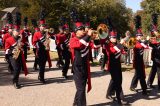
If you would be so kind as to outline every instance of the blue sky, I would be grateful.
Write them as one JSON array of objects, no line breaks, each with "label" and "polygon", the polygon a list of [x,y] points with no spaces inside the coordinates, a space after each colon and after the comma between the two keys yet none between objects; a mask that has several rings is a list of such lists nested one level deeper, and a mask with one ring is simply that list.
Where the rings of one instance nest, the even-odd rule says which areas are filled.
[{"label": "blue sky", "polygon": [[126,6],[132,9],[134,13],[135,11],[136,13],[136,11],[141,9],[140,4],[140,2],[143,0],[126,0]]}]

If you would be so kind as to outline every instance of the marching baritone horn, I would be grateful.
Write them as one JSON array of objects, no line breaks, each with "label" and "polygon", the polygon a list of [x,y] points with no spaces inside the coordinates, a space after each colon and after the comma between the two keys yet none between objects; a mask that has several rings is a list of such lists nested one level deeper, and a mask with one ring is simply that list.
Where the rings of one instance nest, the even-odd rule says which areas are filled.
[{"label": "marching baritone horn", "polygon": [[125,33],[126,37],[122,39],[124,41],[123,45],[127,47],[128,48],[133,48],[136,42],[136,38],[135,37],[131,37],[131,36],[129,31],[128,31]]},{"label": "marching baritone horn", "polygon": [[127,47],[129,48],[133,48],[136,43],[136,38],[134,37],[130,37],[127,43]]},{"label": "marching baritone horn", "polygon": [[108,28],[106,24],[100,24],[97,28],[97,32],[100,39],[104,39],[107,38],[109,34],[108,33]]},{"label": "marching baritone horn", "polygon": [[149,40],[150,42],[155,41],[160,42],[160,34],[156,31],[153,32],[154,36],[149,37]]},{"label": "marching baritone horn", "polygon": [[46,50],[49,50],[50,48],[50,37],[49,33],[52,33],[52,29],[45,29],[45,31],[44,29],[45,33],[44,37],[45,35],[45,40],[44,45]]}]

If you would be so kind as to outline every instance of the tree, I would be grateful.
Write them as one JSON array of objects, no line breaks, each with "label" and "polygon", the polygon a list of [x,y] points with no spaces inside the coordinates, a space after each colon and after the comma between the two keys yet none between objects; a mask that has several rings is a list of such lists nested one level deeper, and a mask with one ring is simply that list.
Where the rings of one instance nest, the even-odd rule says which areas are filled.
[{"label": "tree", "polygon": [[[103,21],[106,17],[107,16],[112,18],[113,24],[115,28],[120,34],[124,34],[125,31],[131,28],[128,26],[130,25],[130,21],[132,18],[132,13],[130,9],[126,8],[125,4],[125,0],[6,0],[0,0],[3,2],[0,2],[0,7],[1,9],[4,8],[11,6],[17,6],[19,7],[23,17],[27,16],[29,19],[34,18],[39,19],[39,16],[41,9],[44,9],[46,16],[47,23],[49,23],[49,26],[57,27],[61,16],[67,17],[69,23],[70,21],[70,12],[71,8],[75,7],[77,9],[78,13],[82,15],[87,14],[89,15],[92,23],[91,25],[96,29],[97,25]],[[10,1],[10,3],[7,2]]]},{"label": "tree", "polygon": [[[154,13],[158,13],[159,15],[160,11],[160,0],[144,0],[141,2],[141,6],[143,10],[141,12],[137,12],[138,15],[139,13],[142,17],[142,28],[144,33],[146,34],[150,34],[151,20],[151,15]],[[160,21],[158,21],[158,25],[160,22]],[[158,26],[158,30],[159,28],[160,26]]]}]

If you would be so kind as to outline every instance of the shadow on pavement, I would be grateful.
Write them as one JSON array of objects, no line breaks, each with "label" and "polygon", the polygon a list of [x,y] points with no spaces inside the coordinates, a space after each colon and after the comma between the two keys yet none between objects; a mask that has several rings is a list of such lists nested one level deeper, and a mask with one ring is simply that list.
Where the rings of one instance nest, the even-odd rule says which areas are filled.
[{"label": "shadow on pavement", "polygon": [[38,80],[30,80],[26,81],[21,84],[23,89],[23,87],[26,87],[32,86],[45,85],[55,83],[66,83],[74,81],[72,80],[72,76],[68,76],[70,77],[66,80],[66,79],[61,77],[51,78],[46,79],[45,78],[46,82],[47,83],[43,84],[37,79]]},{"label": "shadow on pavement", "polygon": [[[117,101],[110,101],[112,102],[101,103],[97,104],[89,105],[87,106],[121,106],[117,104]],[[122,105],[125,106],[131,106],[131,104],[124,104],[126,105]]]},{"label": "shadow on pavement", "polygon": [[[153,89],[149,89],[149,93],[148,96],[142,95],[142,91],[140,90],[139,89],[137,93],[124,95],[124,100],[128,102],[129,103],[122,106],[131,106],[132,104],[133,103],[138,100],[144,99],[149,101],[148,102],[150,101],[148,100],[155,100],[160,98],[160,90],[156,89],[159,88],[157,86]],[[102,103],[90,105],[88,106],[119,106],[116,101],[112,101],[110,102]]]},{"label": "shadow on pavement", "polygon": [[93,71],[95,72],[91,72],[91,78],[102,77],[106,75],[110,75],[109,72],[103,71]]},{"label": "shadow on pavement", "polygon": [[[0,65],[0,85],[2,86],[6,86],[11,84],[12,80],[12,76],[8,71],[8,64],[4,62],[1,62]],[[73,81],[73,75],[69,76],[68,80],[65,79],[61,77],[57,78],[51,78],[46,80],[48,80],[47,82],[48,84],[57,82],[58,83],[66,83],[71,81],[72,79]],[[24,84],[22,85],[26,86],[24,85],[29,86],[33,86],[40,85],[38,79],[37,80],[27,79],[29,78],[25,79],[25,76],[24,78],[20,78],[20,82],[23,82],[24,80]],[[91,76],[92,78],[106,76],[104,75],[108,75],[108,72],[98,71],[94,72],[96,71],[92,72],[91,71]],[[39,71],[37,70],[32,69],[34,68],[28,68],[29,74],[37,74],[37,76]],[[44,72],[53,71],[59,71],[61,74],[61,70],[58,68],[46,68],[46,71]],[[21,71],[21,74],[23,74],[23,71]],[[26,81],[28,82],[26,84],[25,80]]]},{"label": "shadow on pavement", "polygon": [[126,99],[129,103],[133,103],[138,100],[142,99],[151,100],[155,100],[160,98],[160,94],[159,96],[160,90],[159,92],[157,88],[154,89],[150,89],[149,92],[148,96],[142,95],[142,91],[140,91],[136,93],[132,94],[124,95],[125,101]]},{"label": "shadow on pavement", "polygon": [[8,71],[8,67],[7,63],[3,62],[1,62],[0,65],[0,86],[9,85],[11,84],[11,78],[12,78],[10,73]]}]

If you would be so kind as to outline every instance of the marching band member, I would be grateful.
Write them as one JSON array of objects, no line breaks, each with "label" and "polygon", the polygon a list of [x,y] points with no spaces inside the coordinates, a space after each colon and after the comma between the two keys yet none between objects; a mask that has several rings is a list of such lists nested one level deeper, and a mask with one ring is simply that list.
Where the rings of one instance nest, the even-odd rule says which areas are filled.
[{"label": "marching band member", "polygon": [[64,33],[63,37],[62,35],[60,39],[61,41],[61,42],[60,46],[62,51],[62,55],[65,62],[64,63],[62,71],[62,76],[64,76],[67,80],[68,76],[67,78],[67,74],[69,67],[71,58],[71,54],[69,50],[69,42],[71,38],[71,33],[69,31],[69,27],[66,23],[63,27]]},{"label": "marching band member", "polygon": [[7,16],[8,27],[8,31],[7,31],[5,35],[4,33],[3,40],[3,44],[5,47],[4,43],[5,45],[5,40],[8,38],[12,36],[12,32],[13,24],[13,18],[11,13],[9,12],[8,11]]},{"label": "marching band member", "polygon": [[135,20],[136,22],[136,28],[137,32],[136,37],[136,41],[135,45],[133,49],[134,53],[133,66],[135,69],[135,73],[130,86],[130,90],[132,91],[136,91],[135,88],[137,87],[138,81],[139,80],[140,80],[140,84],[143,91],[142,92],[143,95],[147,95],[147,87],[145,79],[146,77],[145,73],[145,69],[143,57],[144,49],[146,49],[149,47],[143,42],[142,41],[142,37],[143,35],[141,29],[141,17],[138,15]]},{"label": "marching band member", "polygon": [[105,66],[108,59],[108,57],[107,57],[105,48],[106,42],[108,38],[109,33],[108,35],[109,31],[108,27],[104,24],[100,24],[97,28],[98,33],[100,38],[100,42],[102,49],[102,53],[104,54],[103,59],[101,66],[101,70],[105,71]]},{"label": "marching band member", "polygon": [[22,47],[24,51],[25,58],[27,61],[27,52],[30,47],[29,41],[28,38],[31,34],[29,31],[29,29],[27,25],[28,21],[28,19],[26,16],[24,19],[24,27],[20,32],[22,40],[23,47],[22,45]]},{"label": "marching band member", "polygon": [[76,37],[72,38],[71,39],[69,45],[71,50],[73,63],[72,62],[73,76],[75,82],[76,88],[77,89],[73,105],[76,106],[86,106],[86,97],[85,90],[87,81],[88,83],[88,88],[87,92],[89,92],[91,89],[91,81],[90,72],[89,55],[89,45],[90,37],[92,34],[92,30],[89,30],[86,36],[85,33],[83,25],[81,22],[76,22],[76,27],[75,31],[76,33]]},{"label": "marching band member", "polygon": [[149,46],[153,47],[152,48],[151,58],[153,62],[153,64],[150,72],[149,75],[147,83],[148,87],[153,88],[155,87],[152,85],[155,77],[157,72],[158,80],[158,89],[160,89],[160,67],[159,69],[160,63],[160,45],[158,41],[157,40],[159,36],[159,33],[157,31],[158,15],[156,14],[152,14],[152,28],[151,35],[156,39],[152,39],[150,42]]},{"label": "marching band member", "polygon": [[33,36],[33,45],[36,46],[37,50],[36,51],[36,55],[38,60],[39,70],[38,80],[40,80],[44,85],[45,83],[46,82],[44,78],[45,68],[46,63],[47,59],[47,52],[45,44],[46,38],[47,34],[46,36],[45,27],[45,22],[44,18],[41,18],[40,23],[40,31],[35,32]]},{"label": "marching band member", "polygon": [[[37,52],[36,53],[37,49],[35,45],[33,45],[33,39],[35,34],[33,34],[32,39],[33,50],[35,57],[33,69],[36,70],[38,70],[37,65],[38,67],[38,58],[36,54]],[[32,19],[31,21],[34,28],[34,33],[39,32],[37,31],[41,31],[40,30],[38,27],[36,19]]]},{"label": "marching band member", "polygon": [[60,37],[64,35],[64,32],[62,26],[59,27],[59,32],[56,36],[56,47],[58,55],[58,60],[56,66],[60,68],[60,66],[63,67],[64,63],[62,57],[62,51],[60,46],[61,42],[60,38],[62,38]]},{"label": "marching band member", "polygon": [[[7,38],[5,44],[6,55],[8,55],[8,58],[12,66],[13,70],[13,84],[16,89],[19,89],[20,88],[19,81],[19,75],[22,68],[26,76],[28,74],[28,70],[27,69],[25,60],[23,52],[20,47],[21,47],[21,45],[19,29],[20,28],[19,25],[20,20],[18,19],[16,19],[17,25],[16,24],[14,31],[13,29],[12,37]],[[15,15],[18,17],[17,15],[20,15],[20,13],[18,13]]]},{"label": "marching band member", "polygon": [[140,80],[140,84],[143,91],[142,92],[143,95],[147,95],[147,87],[145,79],[146,77],[145,73],[145,69],[143,57],[144,49],[148,49],[148,46],[144,44],[141,40],[143,35],[140,30],[140,33],[136,34],[136,40],[137,40],[135,45],[133,49],[134,51],[134,55],[133,66],[135,69],[135,73],[131,83],[130,90],[132,91],[136,91],[135,89],[137,86],[138,80]]},{"label": "marching band member", "polygon": [[3,39],[3,44],[5,47],[5,40],[10,37],[12,36],[12,27],[13,26],[9,27],[8,32],[4,34]]},{"label": "marching band member", "polygon": [[[115,90],[116,94],[116,99],[117,97],[118,104],[125,104],[125,103],[122,99],[121,101],[122,97],[121,99],[122,87],[122,76],[121,63],[120,58],[121,54],[124,54],[125,52],[122,44],[124,43],[124,40],[121,41],[120,44],[118,44],[116,38],[117,36],[115,32],[113,31],[110,32],[109,40],[108,45],[107,43],[105,47],[106,49],[106,53],[108,57],[108,63],[107,61],[108,67],[108,71],[110,72],[111,76],[111,82],[110,82],[111,84],[108,89],[110,89],[109,92],[110,94],[111,92],[111,91]],[[107,96],[109,96],[108,93]]]},{"label": "marching band member", "polygon": [[100,24],[97,28],[100,38],[100,42],[102,46],[103,60],[101,66],[101,70],[105,72],[106,71],[105,67],[106,63],[108,60],[108,56],[106,54],[105,46],[108,40],[108,36],[111,30],[112,31],[113,30],[113,26],[112,21],[110,17],[106,16],[106,18],[105,18],[103,23]]},{"label": "marching band member", "polygon": [[151,58],[153,62],[153,64],[150,72],[149,75],[147,83],[148,87],[153,88],[155,87],[152,85],[156,74],[157,72],[157,78],[158,76],[157,80],[158,78],[158,88],[160,91],[160,46],[159,42],[155,41],[157,40],[152,40],[150,43],[150,45],[152,48]]},{"label": "marching band member", "polygon": [[[5,35],[4,33],[3,40],[3,45],[5,49],[5,43],[7,38],[12,37],[13,25],[13,18],[11,13],[7,13],[8,29],[9,28],[7,33]],[[8,56],[6,53],[5,58],[8,63],[8,71],[12,74],[13,73],[13,69],[11,64],[8,58]]]},{"label": "marching band member", "polygon": [[[90,26],[90,20],[88,16],[88,15],[85,14],[84,16],[84,20],[85,24],[84,22],[85,33],[87,34],[90,29],[91,29]],[[89,51],[89,60],[93,63],[92,50],[94,47],[93,48],[94,44],[92,41],[90,41],[89,46],[90,46]]]}]

